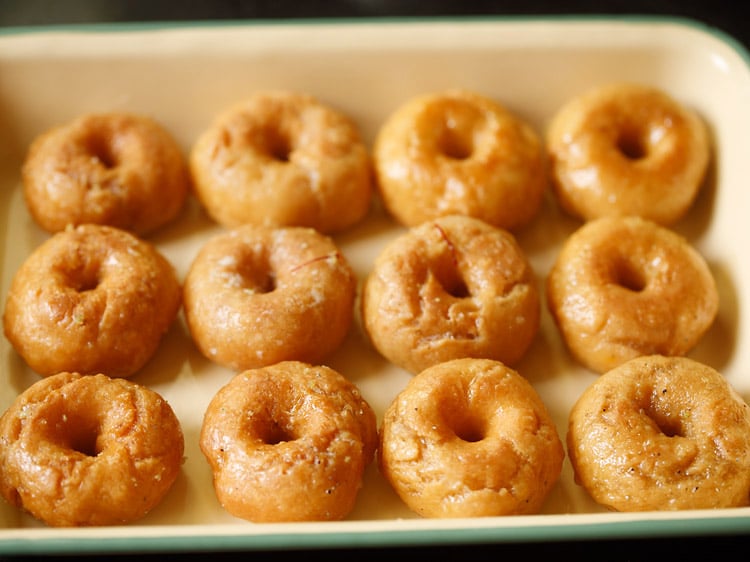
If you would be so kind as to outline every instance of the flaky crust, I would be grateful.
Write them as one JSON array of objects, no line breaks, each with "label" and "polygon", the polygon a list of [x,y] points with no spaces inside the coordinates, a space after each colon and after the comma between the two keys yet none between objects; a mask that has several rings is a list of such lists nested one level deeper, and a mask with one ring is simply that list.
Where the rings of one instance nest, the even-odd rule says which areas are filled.
[{"label": "flaky crust", "polygon": [[564,451],[555,426],[539,396],[530,383],[515,371],[498,362],[484,359],[458,359],[431,367],[413,377],[385,412],[380,429],[379,465],[383,474],[406,504],[415,512],[426,517],[468,517],[537,513],[561,473]]},{"label": "flaky crust", "polygon": [[70,225],[99,224],[114,226],[145,236],[174,220],[182,209],[189,191],[190,181],[187,165],[180,146],[161,124],[146,116],[116,112],[86,114],[43,133],[31,144],[22,168],[22,175],[25,201],[32,217],[44,230],[58,232]]},{"label": "flaky crust", "polygon": [[340,232],[359,222],[369,211],[372,195],[372,172],[369,154],[353,121],[339,111],[306,94],[284,91],[264,91],[255,94],[223,111],[193,145],[189,159],[196,195],[212,218],[230,228],[245,224],[273,226],[307,226],[326,233]]},{"label": "flaky crust", "polygon": [[206,411],[200,438],[200,446],[212,469],[216,494],[223,507],[231,514],[255,522],[335,520],[343,519],[353,508],[360,488],[365,467],[373,461],[377,442],[377,431],[375,414],[354,384],[333,369],[296,362],[282,362],[265,368],[246,371],[237,375],[214,396]]},{"label": "flaky crust", "polygon": [[551,159],[552,184],[559,203],[570,214],[588,220],[604,216],[638,215],[665,225],[672,224],[681,218],[692,205],[705,177],[710,158],[710,142],[705,124],[696,113],[658,89],[639,84],[617,83],[595,88],[576,97],[562,107],[554,117],[547,131],[547,148]]},{"label": "flaky crust", "polygon": [[529,222],[538,212],[547,182],[547,172],[542,143],[535,131],[526,123],[495,101],[478,93],[464,90],[450,90],[413,97],[396,109],[380,127],[373,146],[373,159],[378,189],[387,210],[401,223],[411,226],[446,215],[457,214],[472,216],[499,227],[514,230]]},{"label": "flaky crust", "polygon": [[300,227],[269,227],[245,225],[216,235],[203,246],[191,265],[184,282],[184,310],[189,329],[197,347],[210,360],[236,370],[241,370],[269,365],[284,360],[298,360],[313,363],[320,362],[341,345],[352,324],[357,281],[352,269],[331,238],[312,229]]},{"label": "flaky crust", "polygon": [[631,360],[599,377],[581,396],[571,411],[567,436],[568,452],[577,480],[598,503],[620,511],[702,509],[747,506],[750,496],[750,409],[722,375],[710,367],[684,357],[645,356]]},{"label": "flaky crust", "polygon": [[152,390],[123,379],[113,379],[101,374],[86,376],[73,373],[61,373],[38,381],[21,394],[0,419],[0,492],[8,502],[24,509],[50,526],[82,526],[122,524],[140,519],[163,500],[178,475],[183,461],[184,440],[179,422],[168,403]]},{"label": "flaky crust", "polygon": [[429,221],[411,229],[392,241],[377,258],[363,286],[361,307],[364,327],[374,345],[382,355],[394,363],[414,373],[440,362],[461,357],[481,357],[500,360],[512,366],[524,355],[538,332],[540,319],[540,299],[533,270],[512,234],[471,217],[449,216]]},{"label": "flaky crust", "polygon": [[3,318],[6,337],[31,368],[44,377],[67,370],[84,374],[104,373],[110,376],[127,377],[138,371],[155,353],[163,337],[174,321],[181,305],[181,289],[172,265],[153,245],[124,230],[98,225],[82,225],[54,234],[30,254],[13,277],[6,300]]},{"label": "flaky crust", "polygon": [[639,355],[684,355],[693,348],[711,326],[718,312],[719,296],[713,276],[704,258],[680,235],[651,221],[636,217],[604,217],[585,224],[568,238],[547,278],[547,298],[549,308],[572,355],[588,368],[601,373]]}]

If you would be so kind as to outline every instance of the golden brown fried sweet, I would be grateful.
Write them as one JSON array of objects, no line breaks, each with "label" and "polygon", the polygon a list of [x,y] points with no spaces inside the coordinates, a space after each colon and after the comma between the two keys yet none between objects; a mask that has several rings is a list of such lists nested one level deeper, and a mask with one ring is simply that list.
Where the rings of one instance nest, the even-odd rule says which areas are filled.
[{"label": "golden brown fried sweet", "polygon": [[351,326],[357,281],[352,269],[331,238],[311,228],[245,225],[216,235],[203,246],[191,265],[184,283],[184,311],[190,332],[199,350],[210,360],[236,370],[241,370],[269,365],[284,360],[297,360],[314,363],[320,362],[341,345]]},{"label": "golden brown fried sweet", "polygon": [[127,377],[139,370],[156,352],[164,335],[176,319],[181,303],[181,289],[172,264],[151,244],[126,231],[112,227],[88,224],[69,228],[50,237],[29,255],[14,276],[7,296],[3,318],[6,337],[32,369],[44,377],[67,370],[84,374],[104,373],[110,376]]},{"label": "golden brown fried sweet", "polygon": [[363,324],[374,345],[384,357],[414,374],[434,364],[461,357],[479,357],[496,359],[512,366],[524,355],[538,332],[540,320],[540,300],[533,271],[513,235],[475,218],[455,215],[428,221],[411,229],[392,241],[379,255],[363,287],[362,298]]},{"label": "golden brown fried sweet", "polygon": [[256,94],[222,112],[194,144],[190,157],[190,164],[196,195],[212,218],[227,227],[249,224],[272,226],[307,226],[326,233],[342,231],[359,222],[369,211],[372,195],[372,173],[369,155],[352,120],[343,114],[309,95],[284,91],[264,91]]},{"label": "golden brown fried sweet", "polygon": [[599,377],[581,396],[570,412],[567,440],[568,452],[577,480],[598,503],[620,511],[702,509],[747,506],[750,496],[750,409],[722,375],[710,367],[684,357],[644,356],[629,361]]},{"label": "golden brown fried sweet", "polygon": [[237,375],[214,396],[205,414],[199,445],[212,468],[215,491],[222,506],[232,515],[256,522],[342,520],[353,508],[360,488],[365,467],[372,462],[377,444],[376,416],[355,385],[338,372],[324,366],[313,366],[292,360],[263,368],[245,371]]},{"label": "golden brown fried sweet", "polygon": [[183,460],[184,440],[179,422],[169,404],[156,392],[127,380],[110,378],[102,374],[84,376],[76,373],[59,373],[39,381],[20,394],[0,419],[0,494],[12,504],[21,507],[50,526],[85,526],[122,524],[140,519],[163,500],[178,476]]},{"label": "golden brown fried sweet", "polygon": [[718,312],[719,296],[713,276],[704,258],[681,236],[665,227],[639,217],[604,217],[586,223],[568,238],[548,276],[547,283],[548,306],[572,355],[586,367],[601,373],[639,355],[684,355],[693,348],[712,324]]},{"label": "golden brown fried sweet", "polygon": [[547,183],[547,174],[542,143],[531,127],[495,101],[478,93],[464,90],[448,90],[414,97],[395,110],[383,124],[377,135],[373,149],[373,159],[379,192],[388,211],[401,223],[411,226],[446,215],[457,214],[472,216],[499,227],[514,230],[529,222],[538,212]]},{"label": "golden brown fried sweet", "polygon": [[564,450],[556,428],[544,404],[531,384],[517,372],[496,361],[484,359],[458,359],[433,366],[416,375],[398,395],[385,413],[380,430],[379,464],[382,472],[398,494],[413,511],[425,517],[473,517],[537,513],[559,477],[564,457]]},{"label": "golden brown fried sweet", "polygon": [[161,124],[146,116],[114,112],[86,114],[42,134],[31,144],[23,166],[23,182],[25,201],[34,220],[48,232],[58,232],[70,225],[99,224],[117,227],[145,236],[174,220],[183,208],[189,190],[190,180],[187,165],[180,146]]},{"label": "golden brown fried sweet", "polygon": [[682,217],[691,206],[703,182],[710,158],[709,139],[706,126],[697,114],[658,89],[638,84],[623,84],[617,83],[596,88],[573,99],[559,110],[548,129],[547,146],[551,160],[553,185],[559,204],[570,214],[588,220],[604,216],[638,215],[664,225],[672,224]]}]

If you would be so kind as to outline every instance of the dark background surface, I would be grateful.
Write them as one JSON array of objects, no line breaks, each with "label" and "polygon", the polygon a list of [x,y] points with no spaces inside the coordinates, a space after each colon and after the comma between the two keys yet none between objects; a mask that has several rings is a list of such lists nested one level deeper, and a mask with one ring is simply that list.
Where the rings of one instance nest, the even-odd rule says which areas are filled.
[{"label": "dark background surface", "polygon": [[[710,2],[665,1],[653,2],[634,0],[610,2],[580,1],[563,2],[543,1],[486,1],[347,0],[279,1],[203,0],[175,2],[161,2],[153,0],[0,0],[0,28],[15,26],[42,26],[99,23],[245,20],[251,21],[276,19],[465,16],[534,16],[590,14],[616,16],[654,15],[687,18],[699,21],[733,37],[750,50],[750,20],[744,16],[746,2],[721,0]],[[443,545],[434,547],[313,550],[290,550],[283,552],[248,552],[145,554],[137,556],[143,560],[246,560],[272,558],[307,560],[386,560],[390,557],[414,556],[422,559],[471,560],[501,560],[505,557],[558,560],[565,559],[640,560],[703,559],[707,557],[746,556],[750,537],[725,535],[715,536],[582,541],[546,541],[535,543],[514,543],[463,545]]]},{"label": "dark background surface", "polygon": [[318,0],[185,0],[178,2],[154,0],[0,0],[0,26],[46,25],[115,22],[135,22],[215,20],[255,20],[311,18],[416,17],[479,15],[510,16],[534,15],[587,14],[628,15],[648,14],[689,18],[702,21],[737,38],[746,45],[750,45],[750,20],[745,15],[747,2],[728,0],[662,0],[593,1],[589,0],[555,1],[527,0]]}]

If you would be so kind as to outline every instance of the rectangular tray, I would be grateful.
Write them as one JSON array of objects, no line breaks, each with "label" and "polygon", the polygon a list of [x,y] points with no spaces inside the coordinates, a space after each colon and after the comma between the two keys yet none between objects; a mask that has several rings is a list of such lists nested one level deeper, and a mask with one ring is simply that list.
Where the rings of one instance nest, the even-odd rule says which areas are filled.
[{"label": "rectangular tray", "polygon": [[[528,19],[384,20],[213,24],[123,25],[5,30],[0,35],[0,297],[4,299],[12,274],[45,235],[32,223],[21,197],[19,171],[27,146],[34,137],[51,126],[91,111],[128,110],[153,115],[176,136],[186,151],[219,111],[257,89],[286,89],[310,92],[355,118],[368,144],[390,111],[414,94],[456,87],[470,88],[497,99],[542,132],[559,105],[586,88],[614,80],[642,81],[662,88],[700,112],[710,125],[715,151],[709,180],[689,215],[675,227],[707,257],[719,284],[722,305],[715,325],[691,355],[719,369],[747,400],[750,396],[750,337],[746,302],[750,302],[750,260],[743,243],[750,238],[747,144],[750,127],[750,77],[747,53],[732,39],[692,21],[665,19]],[[181,475],[164,503],[137,524],[107,528],[50,529],[0,501],[0,554],[245,549],[406,545],[746,533],[750,531],[750,508],[672,513],[610,513],[595,505],[574,482],[567,459],[561,478],[540,515],[473,519],[429,520],[414,516],[395,495],[371,465],[356,506],[345,522],[256,525],[227,516],[215,499],[208,467],[196,441],[206,404],[232,373],[209,364],[195,351],[181,317],[152,361],[133,380],[156,389],[170,402],[183,423],[187,458]],[[517,369],[533,383],[546,402],[564,439],[568,412],[578,395],[596,377],[571,362],[545,309],[539,338]],[[328,363],[354,381],[380,416],[409,377],[377,356],[356,325],[346,343]],[[182,218],[152,239],[183,275],[200,244],[218,230],[191,200]],[[542,280],[573,223],[563,219],[549,196],[538,218],[517,236]],[[335,239],[362,280],[383,245],[401,230],[375,207],[365,223]],[[0,409],[5,410],[17,394],[36,380],[3,337],[0,343]]]}]

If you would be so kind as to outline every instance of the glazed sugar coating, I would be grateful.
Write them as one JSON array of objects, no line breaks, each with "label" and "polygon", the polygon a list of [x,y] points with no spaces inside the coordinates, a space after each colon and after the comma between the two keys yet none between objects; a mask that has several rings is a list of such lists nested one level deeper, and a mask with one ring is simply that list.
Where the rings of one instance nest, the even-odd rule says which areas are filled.
[{"label": "glazed sugar coating", "polygon": [[750,490],[750,412],[747,405],[722,375],[710,367],[684,357],[645,356],[631,360],[599,377],[581,396],[570,412],[567,440],[569,456],[578,481],[598,503],[620,511],[673,510],[735,507],[748,505]]},{"label": "glazed sugar coating", "polygon": [[553,187],[560,205],[570,214],[588,220],[604,216],[637,215],[668,226],[684,216],[693,203],[704,180],[710,159],[710,142],[706,125],[697,113],[656,88],[638,84],[617,83],[595,88],[576,97],[561,108],[552,121],[547,133],[547,147],[551,162]]},{"label": "glazed sugar coating", "polygon": [[51,527],[125,524],[142,518],[163,500],[179,474],[183,459],[184,441],[180,424],[169,404],[153,391],[124,379],[113,379],[101,374],[85,376],[73,373],[60,373],[38,381],[21,394],[0,419],[0,493],[10,504],[22,508]]},{"label": "glazed sugar coating", "polygon": [[400,222],[410,227],[445,215],[458,214],[473,216],[498,227],[514,230],[528,223],[538,212],[548,182],[542,142],[529,125],[495,101],[478,93],[464,90],[450,90],[417,96],[408,100],[388,117],[379,130],[373,148],[373,160],[378,188],[387,210]]},{"label": "glazed sugar coating", "polygon": [[341,232],[362,220],[369,210],[373,189],[370,157],[354,122],[341,112],[306,94],[283,91],[259,92],[223,111],[197,140],[190,153],[190,166],[197,197],[214,220],[230,228],[245,224],[273,226],[307,226],[326,233]]},{"label": "glazed sugar coating", "polygon": [[561,472],[564,450],[555,426],[538,394],[529,382],[515,371],[496,361],[484,359],[457,359],[436,365],[414,376],[386,410],[380,429],[379,465],[383,474],[406,504],[415,512],[426,517],[469,517],[538,513]]},{"label": "glazed sugar coating", "polygon": [[6,300],[3,318],[5,335],[14,348],[34,371],[43,376],[69,371],[87,374],[105,373],[109,376],[127,377],[138,371],[155,353],[163,337],[173,323],[181,305],[181,289],[172,265],[153,245],[124,230],[102,225],[81,225],[54,234],[30,254],[13,277]]},{"label": "glazed sugar coating", "polygon": [[695,346],[712,324],[718,312],[719,296],[715,281],[706,261],[682,236],[653,222],[637,217],[605,217],[584,224],[568,238],[549,274],[547,281],[548,306],[572,355],[587,368],[602,373],[636,356],[656,354],[675,356],[684,355]]},{"label": "glazed sugar coating", "polygon": [[214,396],[206,411],[200,438],[201,449],[211,466],[216,494],[223,507],[234,516],[257,522],[342,520],[353,508],[360,488],[365,467],[373,461],[377,444],[377,430],[375,414],[355,385],[339,373],[327,367],[288,361],[238,374]]},{"label": "glazed sugar coating", "polygon": [[191,265],[184,283],[184,312],[193,340],[201,352],[212,361],[236,370],[241,370],[269,365],[284,360],[298,360],[313,363],[319,363],[341,345],[352,324],[357,281],[352,269],[331,238],[312,229],[300,227],[269,227],[245,225],[216,235],[203,246]]},{"label": "glazed sugar coating", "polygon": [[363,325],[374,345],[382,355],[394,363],[414,373],[440,362],[461,357],[481,357],[500,360],[509,365],[515,364],[527,351],[538,331],[540,319],[540,299],[533,271],[513,235],[478,219],[465,216],[449,216],[422,223],[395,239],[381,252],[364,284],[361,299]]},{"label": "glazed sugar coating", "polygon": [[186,161],[179,145],[161,124],[146,116],[113,112],[85,114],[66,124],[50,129],[36,138],[29,148],[22,170],[24,197],[30,213],[39,226],[50,232],[59,232],[69,225],[98,224],[113,226],[144,236],[173,221],[181,211],[188,195],[190,180]]}]

